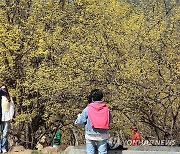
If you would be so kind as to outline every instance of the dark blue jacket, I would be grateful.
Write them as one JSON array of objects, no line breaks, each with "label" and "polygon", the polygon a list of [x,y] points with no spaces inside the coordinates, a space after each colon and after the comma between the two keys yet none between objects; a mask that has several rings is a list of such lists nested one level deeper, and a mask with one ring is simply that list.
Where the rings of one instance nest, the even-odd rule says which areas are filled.
[{"label": "dark blue jacket", "polygon": [[4,91],[4,90],[0,88],[0,121],[1,123],[2,115],[2,109],[1,102],[2,96],[6,96],[6,91]]}]

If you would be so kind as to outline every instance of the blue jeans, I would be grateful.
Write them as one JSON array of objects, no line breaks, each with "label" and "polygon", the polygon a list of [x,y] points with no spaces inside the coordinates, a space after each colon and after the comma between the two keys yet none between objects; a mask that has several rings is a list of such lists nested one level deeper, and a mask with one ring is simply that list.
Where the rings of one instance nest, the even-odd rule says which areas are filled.
[{"label": "blue jeans", "polygon": [[107,154],[107,140],[99,141],[90,140],[86,140],[86,148],[87,154],[95,154],[95,151],[97,145],[98,154]]},{"label": "blue jeans", "polygon": [[8,135],[9,125],[10,127],[9,121],[2,121],[0,125],[0,131],[1,129],[0,136],[1,134],[0,138],[1,136],[0,141],[0,150],[4,150],[7,149],[8,141]]}]

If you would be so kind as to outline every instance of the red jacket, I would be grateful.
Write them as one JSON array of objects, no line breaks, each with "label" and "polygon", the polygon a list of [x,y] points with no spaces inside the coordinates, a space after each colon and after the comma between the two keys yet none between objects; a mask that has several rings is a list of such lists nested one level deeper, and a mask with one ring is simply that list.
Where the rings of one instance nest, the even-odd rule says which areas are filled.
[{"label": "red jacket", "polygon": [[132,139],[131,142],[132,140],[131,144],[132,146],[136,146],[140,144],[139,143],[141,139],[140,134],[137,132],[136,132],[132,135]]}]

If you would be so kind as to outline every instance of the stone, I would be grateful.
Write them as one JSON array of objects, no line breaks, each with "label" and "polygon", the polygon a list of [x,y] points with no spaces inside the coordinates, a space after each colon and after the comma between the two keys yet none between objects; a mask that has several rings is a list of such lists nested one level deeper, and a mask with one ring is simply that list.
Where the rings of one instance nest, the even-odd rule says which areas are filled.
[{"label": "stone", "polygon": [[25,150],[26,149],[22,146],[12,146],[9,151],[12,153],[13,152],[20,152]]},{"label": "stone", "polygon": [[27,149],[27,150],[16,152],[7,152],[10,154],[32,154],[33,150]]},{"label": "stone", "polygon": [[40,151],[44,154],[46,154],[57,153],[59,151],[58,147],[53,147],[49,146],[44,148]]}]

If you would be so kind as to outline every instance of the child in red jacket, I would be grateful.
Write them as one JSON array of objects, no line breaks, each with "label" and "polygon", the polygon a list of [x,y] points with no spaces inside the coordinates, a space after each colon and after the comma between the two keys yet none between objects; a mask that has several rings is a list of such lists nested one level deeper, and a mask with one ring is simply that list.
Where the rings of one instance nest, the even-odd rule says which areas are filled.
[{"label": "child in red jacket", "polygon": [[139,134],[137,126],[132,126],[132,130],[133,132],[131,140],[131,144],[132,146],[136,146],[139,145],[140,139],[141,141],[140,132]]}]

